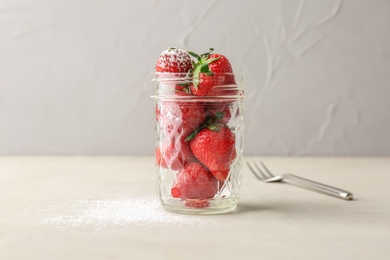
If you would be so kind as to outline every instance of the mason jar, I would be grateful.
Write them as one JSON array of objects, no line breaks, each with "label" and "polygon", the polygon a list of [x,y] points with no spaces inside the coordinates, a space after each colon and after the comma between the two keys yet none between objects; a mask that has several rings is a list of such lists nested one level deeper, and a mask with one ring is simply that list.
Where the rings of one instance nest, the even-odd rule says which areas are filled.
[{"label": "mason jar", "polygon": [[[202,82],[186,74],[166,73],[157,73],[152,81],[156,84],[155,98],[155,148],[157,175],[157,193],[163,207],[170,212],[189,214],[218,214],[233,211],[239,202],[240,190],[243,168],[243,132],[244,128],[243,117],[244,85],[243,75],[228,73],[213,75],[213,81]],[[206,86],[210,89],[205,93],[194,95],[192,89]]]}]

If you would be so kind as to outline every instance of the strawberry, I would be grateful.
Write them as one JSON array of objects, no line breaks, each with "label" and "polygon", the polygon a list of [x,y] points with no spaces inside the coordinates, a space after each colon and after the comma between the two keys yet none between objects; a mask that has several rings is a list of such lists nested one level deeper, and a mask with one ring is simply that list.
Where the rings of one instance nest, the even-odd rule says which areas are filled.
[{"label": "strawberry", "polygon": [[156,147],[155,150],[156,161],[157,165],[158,165],[164,168],[168,168],[167,162],[165,161],[167,161],[163,156],[161,152],[161,148],[160,147]]},{"label": "strawberry", "polygon": [[159,165],[166,168],[170,168],[174,170],[182,169],[184,165],[190,161],[195,160],[189,145],[185,140],[189,134],[195,130],[204,120],[205,116],[204,110],[202,106],[189,102],[177,101],[179,102],[167,101],[160,101],[156,109],[158,116],[161,134],[163,138],[167,139],[167,143],[162,143],[160,146],[160,160],[156,150],[157,161],[160,161]]},{"label": "strawberry", "polygon": [[220,124],[213,124],[203,128],[198,133],[194,132],[194,137],[190,141],[190,146],[193,153],[198,160],[210,170],[214,177],[221,181],[225,181],[229,173],[231,163],[232,163],[236,156],[235,143],[235,134],[227,127]]},{"label": "strawberry", "polygon": [[156,164],[164,168],[169,168],[173,170],[180,170],[188,163],[196,160],[191,150],[188,142],[182,141],[178,138],[179,142],[178,143],[168,142],[162,142],[159,147],[156,147]]},{"label": "strawberry", "polygon": [[189,72],[192,68],[192,63],[191,58],[188,52],[177,48],[172,47],[162,52],[158,59],[155,67],[155,71],[158,73],[185,73]]},{"label": "strawberry", "polygon": [[160,110],[158,105],[156,103],[155,110],[155,115],[156,121],[159,121],[160,119]]},{"label": "strawberry", "polygon": [[176,181],[171,189],[171,193],[172,197],[176,198],[187,199],[193,199],[202,200],[212,198],[215,196],[218,191],[218,182],[213,176],[205,167],[200,164],[196,162],[191,162],[185,166],[183,170],[178,173]]},{"label": "strawberry", "polygon": [[207,108],[206,113],[207,116],[218,118],[216,122],[224,124],[227,124],[230,120],[231,116],[230,107],[228,104],[220,104],[222,105],[211,106]]},{"label": "strawberry", "polygon": [[177,95],[186,95],[190,94],[190,89],[188,79],[186,81],[185,76],[191,71],[193,66],[192,61],[190,55],[186,51],[176,48],[169,48],[162,52],[157,61],[155,68],[156,74],[159,81],[159,90],[160,94],[166,95],[170,94]]},{"label": "strawberry", "polygon": [[162,130],[166,137],[172,142],[173,139],[184,139],[192,132],[204,121],[205,115],[203,107],[195,103],[180,101],[176,102],[170,101],[161,101],[159,109],[159,117],[161,121]]},{"label": "strawberry", "polygon": [[229,61],[224,55],[218,54],[210,54],[213,50],[211,47],[210,51],[200,55],[198,55],[192,52],[188,53],[198,59],[197,63],[194,63],[194,67],[192,71],[193,77],[193,84],[191,87],[191,91],[194,95],[199,96],[209,96],[226,95],[226,89],[224,90],[222,86],[228,85],[235,84],[235,81],[233,73],[232,67]]},{"label": "strawberry", "polygon": [[182,96],[191,96],[192,93],[191,92],[190,87],[192,84],[185,82],[183,83],[177,83],[175,86],[175,95]]}]

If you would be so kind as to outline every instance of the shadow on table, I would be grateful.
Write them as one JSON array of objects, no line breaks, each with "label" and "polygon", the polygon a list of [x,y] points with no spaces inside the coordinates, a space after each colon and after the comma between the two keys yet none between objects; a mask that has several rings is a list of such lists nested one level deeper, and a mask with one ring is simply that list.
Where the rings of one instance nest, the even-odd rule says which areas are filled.
[{"label": "shadow on table", "polygon": [[248,203],[242,202],[244,203],[239,203],[236,209],[232,214],[238,214],[252,212],[268,210],[271,210],[267,207],[265,207],[265,205],[261,203],[256,204],[254,203]]},{"label": "shadow on table", "polygon": [[230,214],[241,214],[257,212],[279,212],[285,214],[300,214],[298,215],[307,214],[313,214],[313,212],[327,212],[326,209],[336,209],[340,212],[347,210],[346,203],[352,203],[350,202],[340,200],[341,203],[335,203],[331,201],[325,203],[323,200],[321,203],[315,202],[310,202],[294,201],[296,202],[289,201],[284,202],[282,201],[278,202],[274,201],[270,202],[240,202],[237,207],[235,211]]}]

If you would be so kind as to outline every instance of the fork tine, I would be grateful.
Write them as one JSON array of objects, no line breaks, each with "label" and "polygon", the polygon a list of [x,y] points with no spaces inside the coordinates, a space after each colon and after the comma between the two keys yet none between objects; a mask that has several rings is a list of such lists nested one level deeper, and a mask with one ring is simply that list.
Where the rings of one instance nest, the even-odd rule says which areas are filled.
[{"label": "fork tine", "polygon": [[[253,168],[249,162],[247,160],[247,165],[252,172],[255,176],[256,178],[262,181],[265,179],[263,178],[259,175],[258,175],[257,171]],[[257,166],[256,163],[255,165]]]},{"label": "fork tine", "polygon": [[261,160],[260,162],[261,164],[264,168],[267,173],[272,177],[274,177],[274,176],[271,172],[265,165]]},{"label": "fork tine", "polygon": [[[273,177],[272,173],[271,176],[267,176],[267,174],[263,171],[265,170],[261,170],[260,166],[255,162],[254,163],[255,167],[256,167],[258,172],[262,175],[263,179],[262,177],[263,180],[268,179],[271,177]],[[264,166],[263,163],[262,165]],[[267,172],[268,174],[268,171]]]}]

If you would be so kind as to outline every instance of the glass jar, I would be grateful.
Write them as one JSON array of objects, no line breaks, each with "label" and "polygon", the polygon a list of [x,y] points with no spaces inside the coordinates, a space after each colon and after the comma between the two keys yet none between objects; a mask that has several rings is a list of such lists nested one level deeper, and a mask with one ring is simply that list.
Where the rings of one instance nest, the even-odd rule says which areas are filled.
[{"label": "glass jar", "polygon": [[[213,75],[212,81],[203,82],[185,74],[165,73],[158,73],[153,81],[156,83],[156,93],[153,97],[156,105],[155,109],[156,121],[155,127],[156,139],[157,193],[162,205],[166,210],[177,213],[192,214],[216,214],[229,212],[234,210],[238,204],[243,167],[243,114],[244,84],[243,75],[237,74],[227,74]],[[209,87],[206,94],[195,91],[197,87],[205,89]],[[197,92],[197,95],[191,94]]]}]

